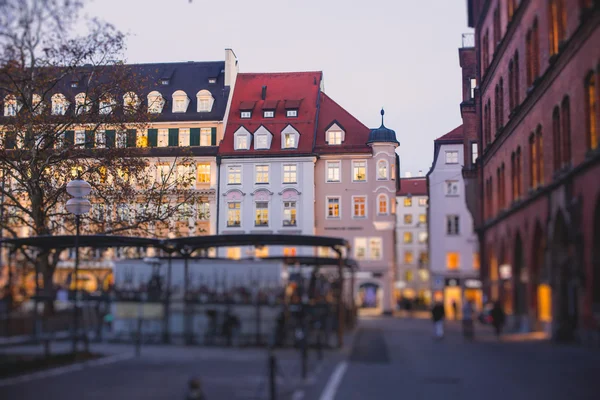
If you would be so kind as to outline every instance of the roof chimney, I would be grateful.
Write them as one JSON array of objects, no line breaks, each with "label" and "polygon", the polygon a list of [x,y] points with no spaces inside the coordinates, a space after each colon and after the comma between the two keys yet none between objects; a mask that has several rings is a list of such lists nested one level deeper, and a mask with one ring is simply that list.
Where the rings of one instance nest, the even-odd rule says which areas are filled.
[{"label": "roof chimney", "polygon": [[267,87],[265,84],[263,87],[262,85],[262,92],[261,96],[262,100],[265,100],[266,99]]},{"label": "roof chimney", "polygon": [[419,172],[418,176],[421,177],[423,176],[423,171],[421,170],[419,170]]},{"label": "roof chimney", "polygon": [[405,178],[411,178],[412,176],[411,172],[405,172]]}]

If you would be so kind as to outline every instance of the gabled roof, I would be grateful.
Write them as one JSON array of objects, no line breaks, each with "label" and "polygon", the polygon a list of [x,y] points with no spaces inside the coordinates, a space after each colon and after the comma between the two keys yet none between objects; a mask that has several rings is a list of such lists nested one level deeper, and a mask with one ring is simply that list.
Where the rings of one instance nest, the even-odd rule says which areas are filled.
[{"label": "gabled roof", "polygon": [[416,177],[412,178],[400,178],[400,187],[396,194],[399,196],[404,196],[408,195],[417,196],[422,196],[427,195],[427,182],[425,177]]},{"label": "gabled roof", "polygon": [[[341,106],[324,93],[320,94],[320,107],[315,148],[315,152],[319,154],[360,153],[371,153],[371,147],[366,144],[369,138],[370,129],[363,124],[351,114]],[[341,145],[329,145],[326,141],[326,132],[334,123],[338,124],[345,131],[345,139]]]},{"label": "gabled roof", "polygon": [[[232,100],[225,134],[219,148],[219,154],[225,156],[238,156],[242,157],[255,155],[274,156],[306,154],[312,153],[316,119],[317,101],[319,95],[322,76],[322,72],[316,71],[309,72],[273,73],[240,73],[237,77],[235,89]],[[242,126],[253,134],[262,125],[273,134],[271,148],[266,150],[255,150],[253,141],[249,150],[234,150],[234,133]],[[297,149],[281,149],[281,133],[288,125],[292,126],[300,135]],[[287,117],[286,110],[286,104],[290,101],[296,101],[299,108],[297,117]],[[241,119],[241,111],[253,102],[255,102],[251,118]],[[274,107],[275,118],[263,118],[263,110],[265,107]],[[263,87],[266,87],[266,97],[262,99]]]},{"label": "gabled roof", "polygon": [[452,130],[444,135],[440,137],[435,140],[437,142],[454,141],[458,141],[463,140],[464,136],[463,135],[463,126],[461,123],[461,125]]}]

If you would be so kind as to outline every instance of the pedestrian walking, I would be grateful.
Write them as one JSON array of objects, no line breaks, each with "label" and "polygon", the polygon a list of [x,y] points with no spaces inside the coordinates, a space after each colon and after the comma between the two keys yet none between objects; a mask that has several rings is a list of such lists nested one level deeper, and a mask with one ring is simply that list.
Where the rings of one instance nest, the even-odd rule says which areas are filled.
[{"label": "pedestrian walking", "polygon": [[186,394],[185,400],[206,400],[206,398],[203,391],[202,386],[201,380],[198,378],[192,378],[189,382],[189,386],[187,396]]},{"label": "pedestrian walking", "polygon": [[474,309],[473,305],[471,301],[465,301],[462,311],[462,316],[463,336],[467,339],[474,339],[474,326],[473,319]]},{"label": "pedestrian walking", "polygon": [[455,300],[453,300],[452,303],[453,316],[454,320],[458,320],[458,308],[457,304]]},{"label": "pedestrian walking", "polygon": [[500,302],[495,302],[494,306],[490,313],[492,320],[492,324],[494,327],[496,336],[499,340],[505,321],[505,313],[501,306]]},{"label": "pedestrian walking", "polygon": [[439,302],[437,302],[432,309],[432,317],[434,324],[434,336],[438,339],[443,338],[444,334],[444,321],[445,313],[443,305]]}]

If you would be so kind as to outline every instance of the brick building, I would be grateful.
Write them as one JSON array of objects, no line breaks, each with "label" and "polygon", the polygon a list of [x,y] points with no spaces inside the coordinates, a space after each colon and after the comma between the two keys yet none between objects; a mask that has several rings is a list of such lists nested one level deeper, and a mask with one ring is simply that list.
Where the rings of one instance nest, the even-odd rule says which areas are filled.
[{"label": "brick building", "polygon": [[590,0],[468,0],[469,26],[475,28],[478,91],[475,95],[479,119],[479,138],[482,145],[478,161],[480,213],[476,220],[480,236],[484,287],[490,299],[501,301],[509,315],[510,328],[522,330],[546,330],[558,339],[587,339],[600,325],[600,142],[598,114],[600,70],[600,1]]}]

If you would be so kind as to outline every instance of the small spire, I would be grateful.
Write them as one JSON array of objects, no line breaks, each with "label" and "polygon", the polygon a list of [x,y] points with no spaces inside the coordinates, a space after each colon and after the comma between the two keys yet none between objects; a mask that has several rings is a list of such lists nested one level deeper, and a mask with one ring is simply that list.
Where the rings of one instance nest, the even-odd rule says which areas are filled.
[{"label": "small spire", "polygon": [[385,112],[383,108],[383,106],[381,110],[382,111],[380,111],[382,119],[382,124],[380,125],[384,126],[384,116]]}]

